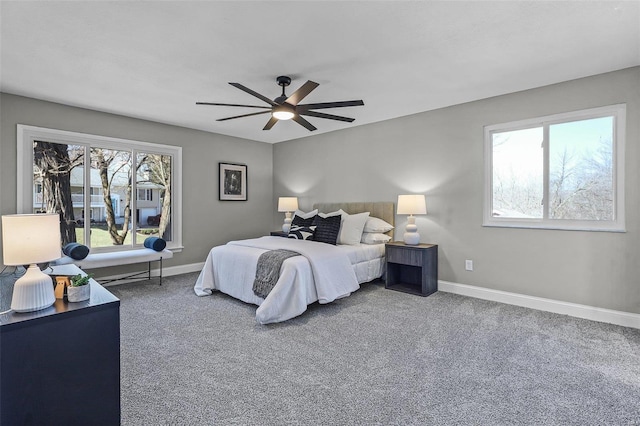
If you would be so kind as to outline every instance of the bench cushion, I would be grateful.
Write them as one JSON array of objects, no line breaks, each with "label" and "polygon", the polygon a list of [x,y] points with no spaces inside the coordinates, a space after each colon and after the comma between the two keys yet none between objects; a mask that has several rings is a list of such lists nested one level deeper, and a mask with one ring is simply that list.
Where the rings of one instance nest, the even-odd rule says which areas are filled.
[{"label": "bench cushion", "polygon": [[167,249],[161,251],[157,251],[148,248],[115,252],[89,254],[86,258],[80,260],[76,260],[66,256],[53,262],[54,265],[74,264],[83,269],[88,269],[101,268],[121,265],[147,262],[152,261],[157,261],[161,259],[168,259],[173,257],[173,252]]}]

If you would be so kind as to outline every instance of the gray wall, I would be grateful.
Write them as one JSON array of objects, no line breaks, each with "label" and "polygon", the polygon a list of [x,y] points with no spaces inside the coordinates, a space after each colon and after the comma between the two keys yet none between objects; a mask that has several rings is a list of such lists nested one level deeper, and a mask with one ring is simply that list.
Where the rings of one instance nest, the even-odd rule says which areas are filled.
[{"label": "gray wall", "polygon": [[[640,166],[640,67],[620,71],[478,101],[373,124],[281,143],[274,145],[274,197],[298,195],[302,209],[309,209],[314,202],[369,201],[396,201],[398,193],[426,193],[428,215],[416,218],[423,242],[439,243],[439,278],[447,281],[640,314]],[[626,176],[626,233],[537,230],[482,227],[483,197],[483,126],[617,103],[627,103]],[[400,239],[406,222],[406,216],[398,216],[396,239]],[[464,259],[474,260],[474,272],[464,271]],[[282,222],[282,214],[274,215],[274,228]]]},{"label": "gray wall", "polygon": [[[0,94],[0,214],[16,213],[16,125],[21,124],[164,144],[183,146],[183,250],[164,266],[181,265],[203,262],[210,248],[233,239],[249,238],[264,235],[272,228],[273,201],[272,186],[272,145],[268,144],[199,131],[83,109],[6,94]],[[248,201],[218,201],[218,165],[219,161],[248,164]],[[108,274],[118,273],[112,268]]]}]

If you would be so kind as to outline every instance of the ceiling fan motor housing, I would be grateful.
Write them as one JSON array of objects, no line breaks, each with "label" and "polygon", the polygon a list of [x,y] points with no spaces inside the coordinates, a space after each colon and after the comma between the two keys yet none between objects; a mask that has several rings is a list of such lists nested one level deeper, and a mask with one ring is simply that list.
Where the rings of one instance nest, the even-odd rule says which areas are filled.
[{"label": "ceiling fan motor housing", "polygon": [[274,99],[274,102],[281,105],[286,101],[287,97],[286,95],[282,95]]}]

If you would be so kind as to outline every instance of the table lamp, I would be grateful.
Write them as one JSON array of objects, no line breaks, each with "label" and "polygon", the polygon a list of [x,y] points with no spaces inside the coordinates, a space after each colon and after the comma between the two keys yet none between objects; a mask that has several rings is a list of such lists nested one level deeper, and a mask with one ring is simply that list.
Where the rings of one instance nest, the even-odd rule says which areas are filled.
[{"label": "table lamp", "polygon": [[290,230],[292,219],[292,212],[298,209],[298,202],[297,197],[279,197],[278,206],[278,212],[285,212],[285,219],[282,228],[282,232],[288,233]]},{"label": "table lamp", "polygon": [[397,214],[409,214],[408,223],[403,238],[406,245],[416,245],[420,243],[420,236],[417,230],[414,214],[427,214],[426,205],[426,200],[424,195],[421,194],[417,195],[398,195]]},{"label": "table lamp", "polygon": [[10,266],[29,265],[24,275],[15,282],[11,306],[12,310],[18,312],[30,312],[40,310],[51,306],[55,301],[55,297],[52,278],[41,271],[37,264],[52,261],[61,257],[61,244],[60,223],[59,214],[19,214],[15,215],[2,215],[2,224],[3,264]]}]

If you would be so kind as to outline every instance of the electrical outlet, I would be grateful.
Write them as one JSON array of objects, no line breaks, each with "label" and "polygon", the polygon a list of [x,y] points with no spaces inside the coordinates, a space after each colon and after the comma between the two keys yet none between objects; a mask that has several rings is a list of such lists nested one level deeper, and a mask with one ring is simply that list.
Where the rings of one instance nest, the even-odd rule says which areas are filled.
[{"label": "electrical outlet", "polygon": [[473,271],[473,261],[471,260],[465,260],[465,270],[468,271]]}]

